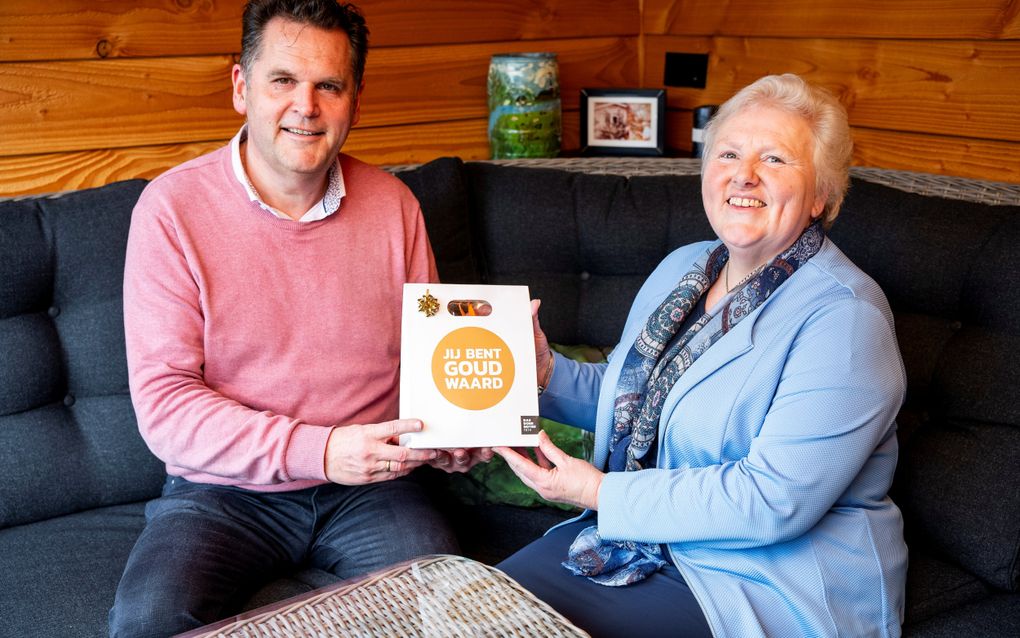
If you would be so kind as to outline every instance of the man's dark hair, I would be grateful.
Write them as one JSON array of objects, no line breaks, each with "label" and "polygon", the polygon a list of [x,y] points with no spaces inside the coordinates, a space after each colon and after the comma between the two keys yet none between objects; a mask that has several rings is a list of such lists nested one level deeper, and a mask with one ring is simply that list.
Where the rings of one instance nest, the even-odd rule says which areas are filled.
[{"label": "man's dark hair", "polygon": [[261,50],[264,30],[271,20],[278,17],[299,23],[311,25],[326,30],[341,30],[347,34],[351,47],[351,59],[355,91],[360,90],[367,54],[369,30],[359,9],[351,3],[342,3],[335,0],[249,0],[243,13],[241,51],[239,63],[245,74],[249,73]]}]

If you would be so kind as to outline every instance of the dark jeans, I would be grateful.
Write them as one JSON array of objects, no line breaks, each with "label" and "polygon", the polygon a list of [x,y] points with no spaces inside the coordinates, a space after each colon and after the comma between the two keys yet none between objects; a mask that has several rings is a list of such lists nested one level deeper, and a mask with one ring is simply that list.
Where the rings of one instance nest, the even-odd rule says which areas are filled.
[{"label": "dark jeans", "polygon": [[595,638],[639,637],[660,638],[664,637],[711,638],[711,631],[697,601],[676,567],[668,564],[642,581],[627,586],[613,587],[597,584],[582,576],[575,576],[561,565],[573,540],[582,529],[595,523],[593,518],[559,527],[515,553],[497,566],[527,589]]},{"label": "dark jeans", "polygon": [[235,488],[194,483],[169,476],[161,497],[146,505],[147,524],[129,557],[110,615],[110,635],[117,637],[165,637],[237,614],[247,599],[264,584],[303,567],[317,567],[345,579],[428,553],[458,553],[457,543],[445,520],[433,509],[422,487],[409,478],[356,487],[329,484],[294,492],[262,493]]}]

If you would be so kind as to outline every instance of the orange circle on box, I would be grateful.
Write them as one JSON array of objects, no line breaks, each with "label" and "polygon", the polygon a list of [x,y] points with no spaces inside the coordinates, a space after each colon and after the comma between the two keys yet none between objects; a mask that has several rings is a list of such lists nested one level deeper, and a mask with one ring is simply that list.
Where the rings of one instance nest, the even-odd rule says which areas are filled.
[{"label": "orange circle on box", "polygon": [[513,383],[515,370],[512,354],[503,340],[493,332],[479,327],[463,327],[448,333],[437,345],[432,358],[432,375],[437,388],[445,399],[459,407],[470,410],[483,410],[494,406],[504,399]]}]

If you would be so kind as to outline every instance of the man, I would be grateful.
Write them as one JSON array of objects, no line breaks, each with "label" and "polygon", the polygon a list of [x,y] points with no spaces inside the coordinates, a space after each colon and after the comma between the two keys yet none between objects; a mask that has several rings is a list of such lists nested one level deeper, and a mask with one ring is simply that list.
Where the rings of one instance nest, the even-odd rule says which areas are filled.
[{"label": "man", "polygon": [[248,597],[267,581],[310,565],[346,578],[421,554],[458,551],[454,538],[417,484],[402,477],[425,463],[463,470],[492,452],[416,450],[398,446],[397,436],[423,428],[418,420],[396,420],[402,283],[436,281],[437,274],[418,203],[398,179],[338,152],[358,118],[368,31],[357,8],[330,0],[252,0],[245,9],[240,63],[232,69],[233,105],[247,122],[228,146],[186,163],[153,180],[142,195],[133,214],[125,271],[124,304],[130,383],[140,429],[151,450],[166,463],[168,477],[162,497],[147,505],[147,524],[129,558],[110,616],[111,636],[167,636],[237,613]]}]

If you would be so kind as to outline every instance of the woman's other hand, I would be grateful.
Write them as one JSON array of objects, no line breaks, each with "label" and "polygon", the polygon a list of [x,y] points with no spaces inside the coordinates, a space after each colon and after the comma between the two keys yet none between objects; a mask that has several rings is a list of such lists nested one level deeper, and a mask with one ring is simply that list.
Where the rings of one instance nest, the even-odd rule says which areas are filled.
[{"label": "woman's other hand", "polygon": [[548,341],[540,325],[538,317],[538,312],[541,305],[541,299],[531,299],[531,307],[533,326],[534,341],[536,356],[537,383],[543,388],[547,386],[551,377],[553,357]]},{"label": "woman's other hand", "polygon": [[533,489],[543,498],[547,500],[566,503],[588,509],[597,510],[598,504],[598,493],[604,474],[587,462],[570,456],[554,445],[546,433],[543,431],[539,433],[539,446],[534,449],[538,464],[510,447],[497,447],[493,450],[501,456],[516,475],[529,487]]}]

